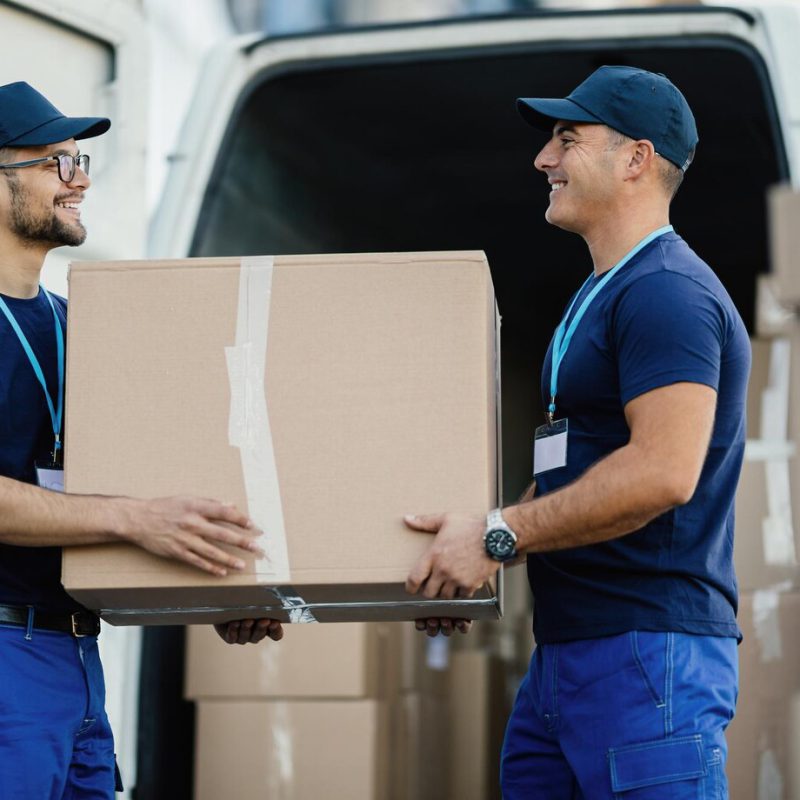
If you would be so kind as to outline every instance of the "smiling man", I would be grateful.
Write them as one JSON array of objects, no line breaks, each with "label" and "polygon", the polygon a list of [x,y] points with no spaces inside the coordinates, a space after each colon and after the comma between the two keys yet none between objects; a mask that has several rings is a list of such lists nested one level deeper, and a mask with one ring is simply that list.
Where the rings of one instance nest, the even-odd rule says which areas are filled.
[{"label": "smiling man", "polygon": [[[198,498],[176,497],[152,500],[63,494],[63,454],[64,348],[67,301],[48,292],[38,283],[45,256],[54,247],[80,245],[87,236],[79,208],[91,184],[89,155],[79,153],[77,141],[103,134],[111,124],[106,118],[67,118],[26,82],[0,85],[0,797],[36,800],[107,800],[114,795],[116,771],[112,736],[104,708],[104,681],[97,648],[98,618],[67,596],[60,582],[61,546],[126,541],[161,556],[177,559],[217,576],[244,568],[245,561],[219,547],[230,544],[242,554],[257,552],[256,530],[246,517],[228,504]],[[217,628],[229,644],[282,638],[278,622],[245,620]]]},{"label": "smiling man", "polygon": [[526,561],[533,596],[536,647],[509,721],[502,759],[504,800],[587,800],[683,798],[727,797],[724,730],[733,717],[737,690],[737,589],[733,566],[734,495],[743,457],[745,400],[750,361],[749,340],[741,319],[720,281],[669,225],[669,206],[693,158],[698,139],[693,115],[682,93],[662,75],[628,67],[600,67],[566,98],[525,98],[517,101],[524,120],[551,135],[534,162],[551,185],[546,220],[585,239],[593,265],[592,273],[570,301],[545,358],[541,386],[547,420],[536,432],[533,482],[519,504],[490,512],[486,520],[453,514],[406,518],[410,527],[437,535],[408,578],[408,590],[430,597],[471,593],[495,572],[501,562]]}]

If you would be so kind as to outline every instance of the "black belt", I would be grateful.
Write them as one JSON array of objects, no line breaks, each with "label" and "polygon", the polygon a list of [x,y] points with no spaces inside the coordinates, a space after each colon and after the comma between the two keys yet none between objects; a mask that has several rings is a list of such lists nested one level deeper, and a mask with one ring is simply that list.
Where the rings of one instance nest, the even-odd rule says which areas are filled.
[{"label": "black belt", "polygon": [[100,633],[100,619],[94,614],[87,611],[80,611],[70,614],[41,612],[27,607],[0,605],[0,624],[8,624],[27,627],[29,623],[29,612],[32,611],[32,628],[67,633],[75,637],[96,636]]}]

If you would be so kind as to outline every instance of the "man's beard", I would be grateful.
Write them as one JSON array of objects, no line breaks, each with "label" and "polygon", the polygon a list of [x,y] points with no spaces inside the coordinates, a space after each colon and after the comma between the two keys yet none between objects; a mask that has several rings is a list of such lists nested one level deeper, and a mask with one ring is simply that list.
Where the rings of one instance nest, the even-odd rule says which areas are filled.
[{"label": "man's beard", "polygon": [[77,246],[83,243],[88,233],[80,221],[69,225],[61,221],[56,215],[54,210],[49,214],[45,212],[36,213],[30,207],[28,191],[23,188],[17,176],[7,175],[11,198],[10,215],[10,224],[12,232],[27,243],[49,242],[59,245]]}]

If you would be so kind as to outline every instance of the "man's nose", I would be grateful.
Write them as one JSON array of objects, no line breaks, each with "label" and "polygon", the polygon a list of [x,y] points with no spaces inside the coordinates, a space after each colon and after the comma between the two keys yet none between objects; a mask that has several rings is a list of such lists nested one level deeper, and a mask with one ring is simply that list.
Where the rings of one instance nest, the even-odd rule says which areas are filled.
[{"label": "man's nose", "polygon": [[81,188],[85,190],[89,188],[91,184],[91,180],[86,172],[85,172],[76,164],[75,172],[72,179],[66,183],[67,186],[77,188]]},{"label": "man's nose", "polygon": [[557,163],[556,151],[551,140],[540,150],[534,160],[534,165],[537,170],[541,171],[545,171],[546,169],[555,167]]}]

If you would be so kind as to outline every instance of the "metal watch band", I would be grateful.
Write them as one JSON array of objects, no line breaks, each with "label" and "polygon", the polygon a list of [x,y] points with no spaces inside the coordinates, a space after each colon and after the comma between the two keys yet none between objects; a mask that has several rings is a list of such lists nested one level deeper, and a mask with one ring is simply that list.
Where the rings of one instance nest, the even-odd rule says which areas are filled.
[{"label": "metal watch band", "polygon": [[486,523],[487,531],[497,527],[507,527],[507,526],[502,516],[502,508],[495,508],[488,513]]},{"label": "metal watch band", "polygon": [[[484,535],[484,545],[487,555],[494,560],[503,561],[511,560],[516,557],[516,546],[518,539],[517,535],[508,525],[503,518],[501,508],[496,508],[489,512],[486,519],[486,529]],[[513,541],[513,548],[506,553],[496,550],[494,542],[491,541],[491,535],[495,532],[502,532]]]}]

